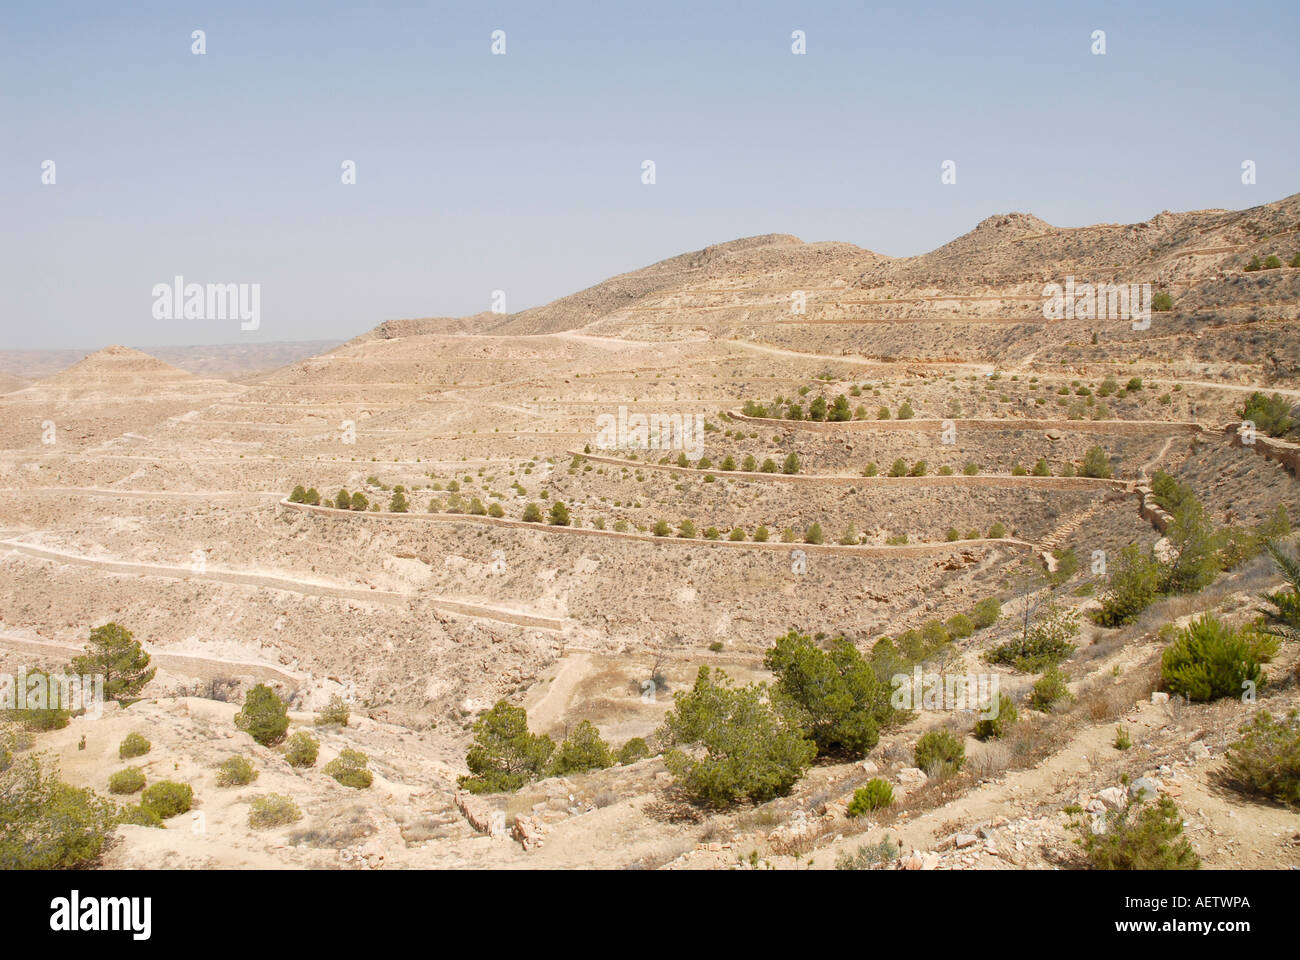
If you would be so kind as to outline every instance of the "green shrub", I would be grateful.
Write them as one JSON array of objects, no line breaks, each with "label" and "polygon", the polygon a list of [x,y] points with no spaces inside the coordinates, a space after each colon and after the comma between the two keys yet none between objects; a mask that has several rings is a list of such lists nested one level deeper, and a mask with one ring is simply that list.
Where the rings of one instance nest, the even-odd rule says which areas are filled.
[{"label": "green shrub", "polygon": [[1033,685],[1029,698],[1029,703],[1034,709],[1044,712],[1050,711],[1054,705],[1061,701],[1072,697],[1067,687],[1069,676],[1057,667],[1052,666]]},{"label": "green shrub", "polygon": [[634,763],[651,755],[645,739],[639,737],[635,737],[628,740],[618,751],[617,758],[619,764],[624,765]]},{"label": "green shrub", "polygon": [[582,720],[556,749],[549,766],[549,775],[560,776],[606,768],[614,764],[614,758],[608,744],[600,737],[598,729],[588,720]]},{"label": "green shrub", "polygon": [[560,501],[556,501],[550,507],[548,521],[550,525],[561,526],[568,526],[570,523],[570,514],[565,504]]},{"label": "green shrub", "polygon": [[1075,840],[1083,849],[1089,868],[1099,870],[1182,870],[1199,868],[1200,860],[1188,841],[1182,837],[1183,821],[1173,800],[1166,794],[1160,794],[1156,801],[1146,803],[1130,800],[1121,810],[1108,810],[1104,815],[1104,831],[1096,831],[1089,820],[1077,821],[1071,825],[1079,835]]},{"label": "green shrub", "polygon": [[907,471],[907,467],[905,462],[902,458],[898,458],[892,464],[888,474],[891,477],[902,477],[906,475]]},{"label": "green shrub", "polygon": [[1121,751],[1130,749],[1132,745],[1130,733],[1126,727],[1120,725],[1116,727],[1116,733],[1113,745],[1116,749]]},{"label": "green shrub", "polygon": [[1267,682],[1261,666],[1273,659],[1279,644],[1275,637],[1259,633],[1252,627],[1235,630],[1226,626],[1210,613],[1205,613],[1178,632],[1176,641],[1162,652],[1161,677],[1163,685],[1171,692],[1193,701],[1206,701],[1227,697],[1241,697],[1244,690],[1260,690]]},{"label": "green shrub", "polygon": [[347,702],[338,694],[333,694],[325,706],[316,716],[314,720],[315,725],[320,726],[328,725],[344,727],[348,726],[350,718],[350,708]]},{"label": "green shrub", "polygon": [[258,777],[259,773],[254,767],[251,761],[244,757],[236,756],[227,759],[220,764],[216,778],[218,787],[242,786],[249,784]]},{"label": "green shrub", "polygon": [[983,629],[989,627],[999,619],[1001,612],[1000,601],[995,597],[988,597],[978,602],[972,610],[970,615],[976,629]]},{"label": "green shrub", "polygon": [[529,781],[541,776],[556,748],[550,737],[528,732],[526,711],[502,700],[477,720],[473,726],[474,742],[467,753],[466,762],[472,774],[458,778],[458,783],[465,789],[475,793],[507,792],[517,790]]},{"label": "green shrub", "polygon": [[891,688],[882,681],[854,644],[842,638],[835,640],[828,651],[821,650],[808,635],[790,631],[765,653],[764,667],[775,675],[774,698],[816,744],[819,753],[862,756],[877,744],[880,730],[899,718],[890,703]]},{"label": "green shrub", "polygon": [[132,766],[115,772],[110,775],[108,783],[110,793],[119,794],[131,794],[143,789],[146,783],[145,775],[140,768]]},{"label": "green shrub", "polygon": [[1272,254],[1266,257],[1262,265],[1263,269],[1277,269],[1282,267],[1282,260],[1275,254]]},{"label": "green shrub", "polygon": [[822,544],[824,541],[824,534],[820,525],[817,521],[807,528],[804,539],[807,544]]},{"label": "green shrub", "polygon": [[1053,604],[1025,633],[994,648],[988,655],[989,662],[1010,665],[1023,672],[1037,672],[1061,662],[1073,654],[1076,646],[1069,640],[1079,632],[1076,613],[1069,610],[1060,610]]},{"label": "green shrub", "polygon": [[698,802],[719,806],[745,799],[761,801],[786,792],[803,774],[816,755],[816,746],[778,706],[767,701],[764,684],[736,687],[720,669],[715,682],[707,666],[701,666],[692,690],[675,694],[674,704],[658,734],[658,741],[669,747],[664,764],[687,795]]},{"label": "green shrub", "polygon": [[1221,549],[1224,539],[1215,532],[1202,506],[1193,500],[1179,506],[1173,513],[1173,520],[1165,530],[1172,557],[1170,562],[1161,566],[1159,588],[1163,593],[1195,593],[1214,581],[1222,569]]},{"label": "green shrub", "polygon": [[0,774],[0,870],[44,870],[85,868],[96,864],[112,834],[117,818],[116,805],[88,789],[75,788],[61,781],[55,767],[43,765],[37,756],[27,756],[14,762]]},{"label": "green shrub", "polygon": [[1167,312],[1171,310],[1173,305],[1172,297],[1168,292],[1160,291],[1155,294],[1152,298],[1151,305],[1152,310],[1156,312]]},{"label": "green shrub", "polygon": [[1149,551],[1144,551],[1136,544],[1130,544],[1121,550],[1118,560],[1112,567],[1100,607],[1093,615],[1094,621],[1103,627],[1115,627],[1134,622],[1140,613],[1154,601],[1158,594],[1163,571],[1159,562]]},{"label": "green shrub", "polygon": [[928,773],[942,775],[959,771],[965,761],[965,748],[963,742],[951,732],[944,730],[933,730],[921,735],[914,748],[914,760],[917,767]]},{"label": "green shrub", "polygon": [[796,453],[791,451],[784,460],[782,467],[782,473],[787,474],[797,474],[800,469],[800,461]]},{"label": "green shrub", "polygon": [[881,778],[872,778],[862,787],[856,790],[847,808],[847,815],[851,818],[861,816],[881,808],[889,806],[893,803],[893,791],[889,782]]},{"label": "green shrub", "polygon": [[1256,429],[1273,437],[1280,437],[1286,434],[1296,425],[1291,415],[1292,403],[1275,393],[1270,397],[1262,392],[1257,391],[1252,393],[1239,413],[1242,419],[1254,423]]},{"label": "green shrub", "polygon": [[342,785],[357,789],[369,788],[374,778],[368,768],[368,758],[364,753],[351,749],[343,749],[336,758],[325,765],[322,771]]},{"label": "green shrub", "polygon": [[188,784],[165,780],[156,782],[145,788],[141,797],[141,803],[154,811],[164,820],[190,810],[194,792]]},{"label": "green shrub", "polygon": [[1006,527],[999,521],[993,524],[990,528],[988,534],[988,539],[1000,539],[1006,537]]},{"label": "green shrub", "polygon": [[838,855],[835,862],[835,869],[847,871],[867,870],[881,868],[895,861],[901,851],[901,847],[886,837],[874,845],[860,844],[854,853],[845,852]]},{"label": "green shrub", "polygon": [[156,828],[164,827],[162,819],[156,811],[142,804],[130,804],[121,808],[118,819],[120,823]]},{"label": "green shrub", "polygon": [[312,767],[316,762],[319,750],[319,742],[308,731],[298,731],[287,739],[285,753],[285,759],[292,767]]},{"label": "green shrub", "polygon": [[494,502],[488,507],[488,515],[494,518],[500,518],[504,517],[505,513],[504,509],[500,503]]},{"label": "green shrub", "polygon": [[950,618],[946,623],[946,628],[951,637],[958,639],[963,639],[972,635],[975,629],[975,624],[969,616],[959,613]]},{"label": "green shrub", "polygon": [[255,798],[250,805],[248,821],[250,829],[265,829],[283,826],[296,822],[301,819],[301,812],[297,804],[288,796],[272,793]]},{"label": "green shrub", "polygon": [[151,743],[142,735],[136,732],[131,732],[121,742],[119,746],[119,758],[124,759],[129,759],[147,754],[151,749]]},{"label": "green shrub", "polygon": [[1109,459],[1104,450],[1098,446],[1093,446],[1086,451],[1081,470],[1081,476],[1095,478],[1110,478],[1112,474]]},{"label": "green shrub", "polygon": [[1052,555],[1056,562],[1056,569],[1047,573],[1048,582],[1053,586],[1060,586],[1072,578],[1079,568],[1079,560],[1073,548],[1057,548],[1052,551]]},{"label": "green shrub", "polygon": [[1018,713],[1014,703],[1005,693],[999,693],[997,710],[995,715],[986,717],[982,716],[976,722],[974,729],[974,736],[981,741],[1001,738],[1018,719]]},{"label": "green shrub", "polygon": [[523,522],[536,523],[540,523],[543,519],[540,507],[536,502],[531,502],[526,505],[522,517]]},{"label": "green shrub", "polygon": [[1240,727],[1241,739],[1230,745],[1227,755],[1229,779],[1246,792],[1263,796],[1300,808],[1300,715],[1294,709],[1283,719],[1275,720],[1269,712],[1261,710],[1247,724]]},{"label": "green shrub", "polygon": [[243,706],[235,718],[236,727],[252,736],[255,741],[265,746],[277,744],[283,740],[289,725],[287,706],[267,684],[259,683],[248,691]]}]

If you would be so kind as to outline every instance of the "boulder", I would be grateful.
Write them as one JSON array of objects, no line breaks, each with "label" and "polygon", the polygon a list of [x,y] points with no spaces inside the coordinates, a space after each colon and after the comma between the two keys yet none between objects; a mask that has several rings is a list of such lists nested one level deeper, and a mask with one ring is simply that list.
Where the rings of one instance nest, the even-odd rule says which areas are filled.
[{"label": "boulder", "polygon": [[1154,798],[1158,792],[1159,786],[1154,780],[1146,777],[1140,777],[1132,782],[1129,788],[1128,793],[1131,798],[1142,801]]},{"label": "boulder", "polygon": [[1101,801],[1107,808],[1114,810],[1119,810],[1124,806],[1126,798],[1126,793],[1121,787],[1111,787],[1100,791],[1097,795],[1097,799]]}]

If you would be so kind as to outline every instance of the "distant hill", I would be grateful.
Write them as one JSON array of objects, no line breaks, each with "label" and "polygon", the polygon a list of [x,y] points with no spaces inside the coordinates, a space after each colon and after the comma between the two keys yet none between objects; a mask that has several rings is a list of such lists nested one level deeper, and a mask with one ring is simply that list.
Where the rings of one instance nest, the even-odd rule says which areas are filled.
[{"label": "distant hill", "polygon": [[[174,367],[199,376],[233,380],[245,379],[269,372],[296,361],[328,351],[343,341],[316,340],[312,341],[208,345],[141,347],[141,351]],[[93,352],[82,350],[26,350],[20,351],[0,351],[0,393],[15,389],[67,369]]]}]

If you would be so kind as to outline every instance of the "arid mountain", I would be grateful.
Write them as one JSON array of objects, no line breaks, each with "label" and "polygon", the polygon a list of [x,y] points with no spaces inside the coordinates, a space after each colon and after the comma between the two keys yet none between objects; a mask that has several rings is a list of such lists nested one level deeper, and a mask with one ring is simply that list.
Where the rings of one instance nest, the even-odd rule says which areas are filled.
[{"label": "arid mountain", "polygon": [[[1210,297],[1223,276],[1238,274],[1251,257],[1285,253],[1288,260],[1300,247],[1300,194],[1242,211],[1211,210],[1161,214],[1138,224],[1059,228],[1027,213],[990,216],[966,234],[923,256],[892,258],[843,243],[806,243],[790,235],[772,234],[718,244],[615,277],[570,296],[490,322],[491,314],[466,318],[481,331],[506,336],[583,329],[597,331],[614,324],[625,324],[639,311],[669,311],[676,315],[745,309],[748,320],[789,311],[789,293],[842,290],[847,297],[866,294],[901,301],[913,296],[1002,294],[1038,299],[1043,283],[1063,281],[1067,273],[1082,281],[1151,283],[1162,289],[1206,285],[1196,296]],[[810,316],[819,298],[810,297]]]},{"label": "arid mountain", "polygon": [[[1058,229],[1026,214],[1001,215],[923,257],[889,258],[852,246],[769,234],[686,253],[520,314],[387,321],[351,340],[238,383],[188,372],[135,349],[107,347],[0,399],[0,672],[36,665],[60,672],[94,625],[116,621],[136,633],[159,669],[139,700],[35,737],[72,784],[104,793],[126,734],[139,731],[155,746],[135,762],[146,778],[190,785],[207,831],[123,825],[105,863],[122,867],[516,867],[829,868],[845,858],[862,867],[1052,868],[1078,861],[1067,809],[1113,810],[1137,776],[1180,803],[1191,842],[1208,867],[1294,865],[1297,814],[1222,790],[1225,751],[1256,707],[1281,715],[1300,704],[1295,644],[1279,652],[1256,704],[1162,700],[1161,657],[1175,635],[1208,610],[1235,628],[1254,622],[1280,579],[1262,544],[1300,518],[1300,449],[1285,438],[1300,394],[1300,268],[1245,269],[1251,257],[1295,256],[1300,196],[1248,211],[1162,214],[1141,225]],[[972,709],[925,708],[885,726],[865,756],[824,755],[780,796],[718,808],[689,797],[665,760],[656,731],[704,664],[742,682],[773,682],[765,656],[791,627],[821,641],[843,636],[891,684],[902,668],[994,677],[1021,717],[1004,739],[977,736]],[[587,771],[540,769],[519,790],[475,795],[460,789],[476,720],[499,701],[524,711],[529,730],[562,741],[588,720],[615,750],[645,739],[647,757]],[[1206,588],[1157,598],[1129,624],[1095,623],[1125,550],[1164,564],[1176,537],[1173,494],[1196,497],[1219,565]],[[1042,286],[1066,278],[1150,282],[1172,302],[1140,330],[1122,319],[1046,320]],[[238,703],[255,683],[269,683],[291,708],[290,723],[320,739],[319,762],[299,768],[234,725]],[[1061,658],[1065,694],[1042,703],[1039,670],[998,654],[1051,610],[1073,620]],[[919,737],[942,731],[962,744],[966,766],[952,771],[917,758]],[[249,806],[266,789],[293,798],[301,819],[255,829]],[[374,781],[349,787],[321,769],[347,750],[363,751]],[[895,803],[858,817],[848,803],[872,776],[889,781]],[[261,773],[246,789],[221,786],[216,766],[240,755]],[[1275,395],[1258,438],[1241,424],[1243,405],[1259,389]],[[350,724],[318,727],[313,717],[336,694],[352,704]],[[638,442],[631,424],[640,417],[682,427]]]}]

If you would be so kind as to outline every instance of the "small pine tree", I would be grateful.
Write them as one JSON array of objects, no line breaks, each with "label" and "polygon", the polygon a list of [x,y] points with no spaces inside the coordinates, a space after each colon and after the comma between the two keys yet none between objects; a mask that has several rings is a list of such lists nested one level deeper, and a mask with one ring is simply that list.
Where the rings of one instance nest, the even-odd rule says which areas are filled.
[{"label": "small pine tree", "polygon": [[74,674],[103,676],[103,694],[106,700],[120,701],[137,696],[143,688],[155,676],[156,668],[149,665],[151,658],[133,638],[131,632],[118,624],[111,622],[92,629],[83,655],[73,657],[67,672]]}]

